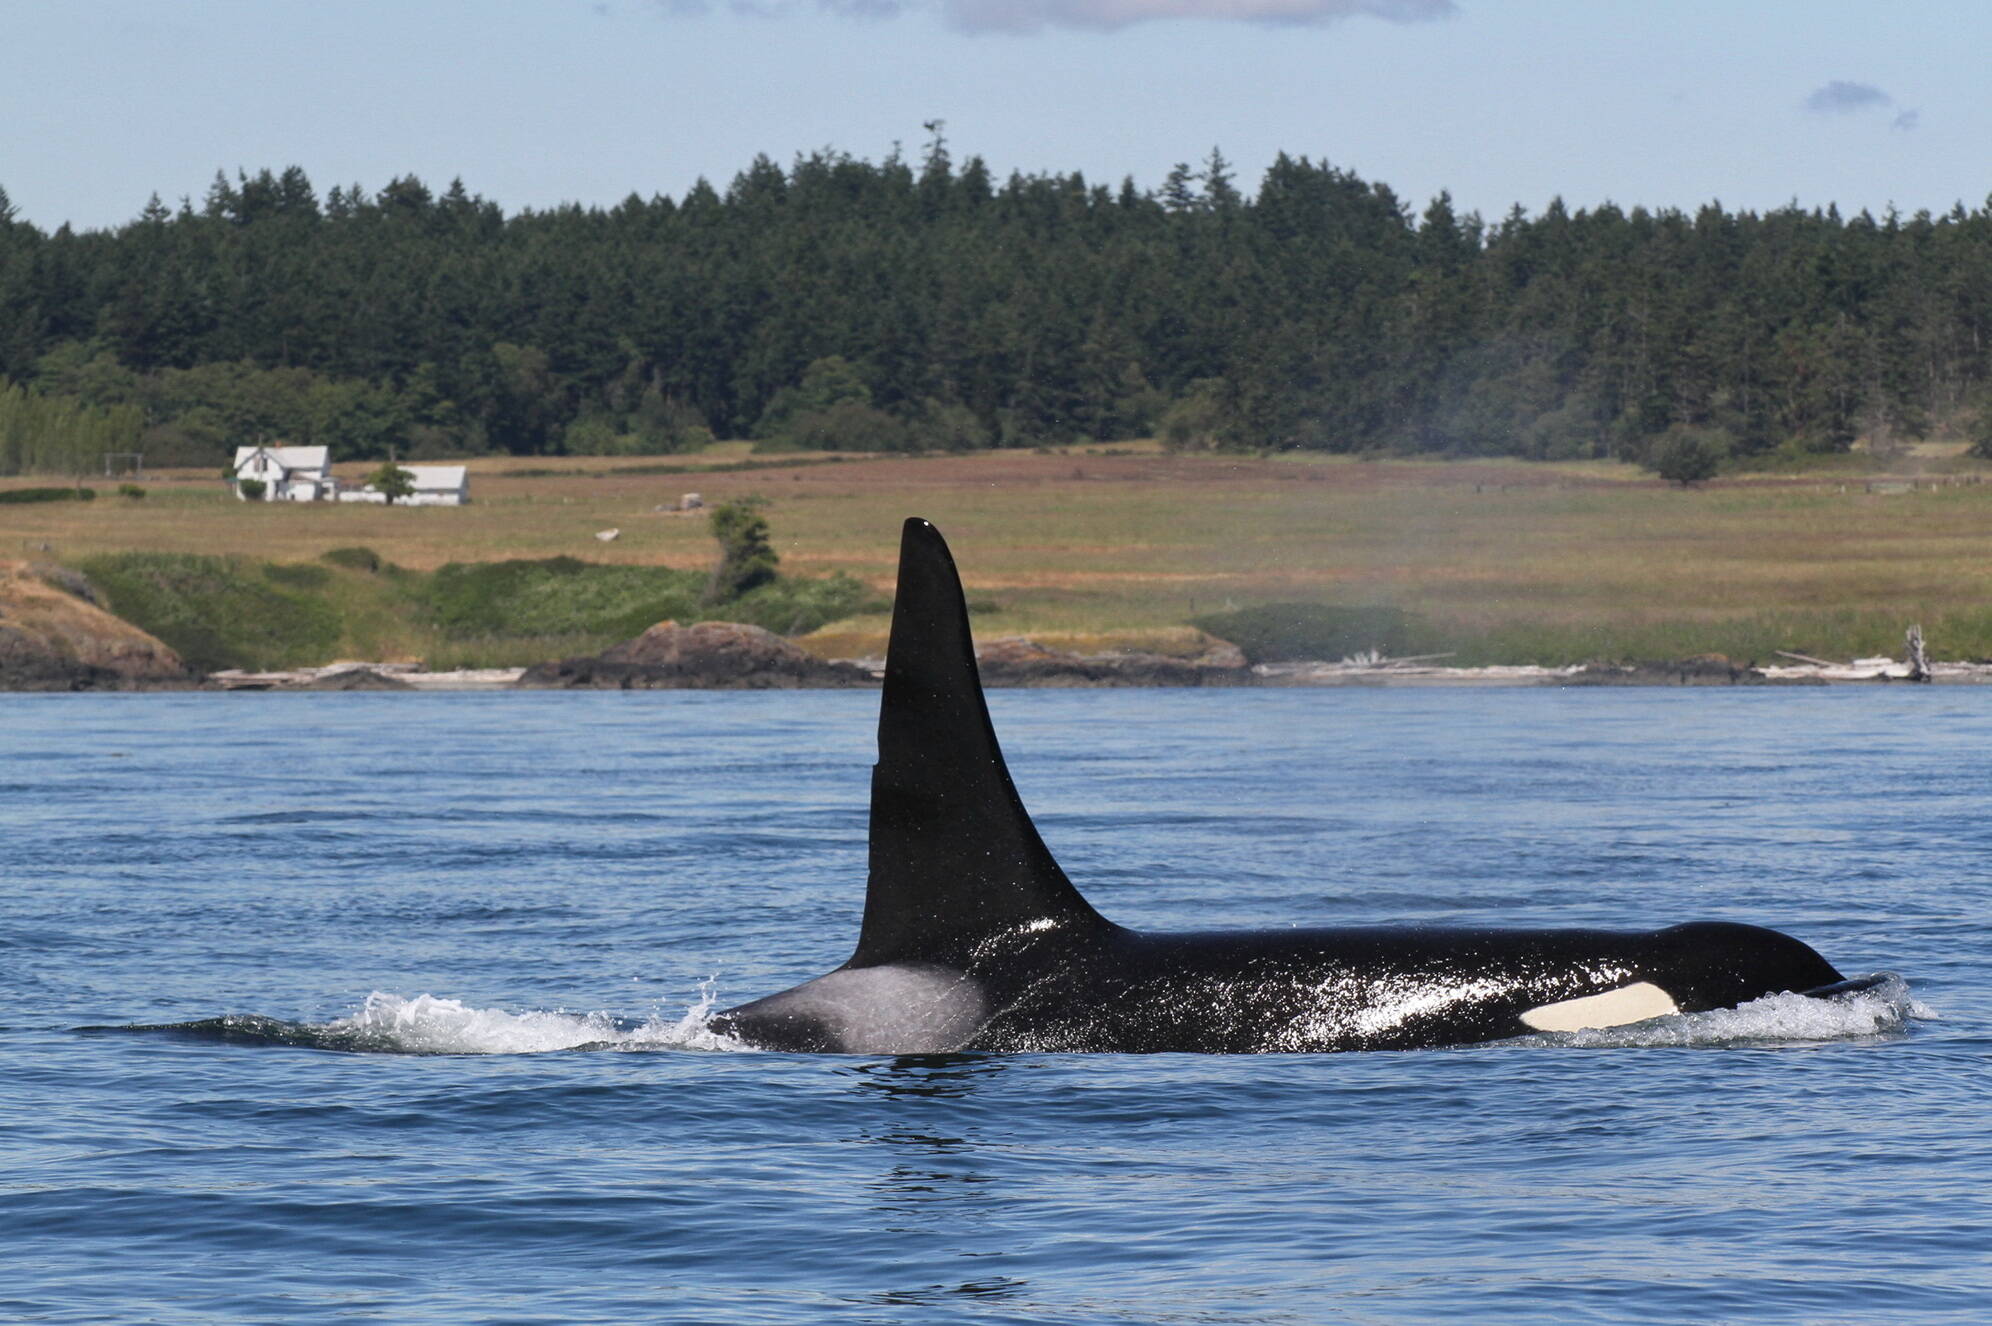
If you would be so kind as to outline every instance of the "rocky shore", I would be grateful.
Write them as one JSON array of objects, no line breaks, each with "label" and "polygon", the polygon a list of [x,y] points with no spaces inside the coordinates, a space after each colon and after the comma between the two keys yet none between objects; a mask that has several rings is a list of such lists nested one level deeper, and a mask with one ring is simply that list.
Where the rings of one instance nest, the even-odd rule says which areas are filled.
[{"label": "rocky shore", "polygon": [[1192,659],[1142,652],[1124,652],[1084,655],[1054,650],[1022,636],[994,639],[977,650],[978,666],[984,685],[992,687],[1226,686],[1252,685],[1256,681],[1243,653],[1235,646],[1219,641]]},{"label": "rocky shore", "polygon": [[640,636],[595,655],[564,659],[527,668],[514,684],[521,689],[783,689],[859,687],[876,684],[872,671],[854,663],[821,661],[779,635],[756,626],[710,621],[685,627],[667,620],[648,629]]},{"label": "rocky shore", "polygon": [[[1461,667],[1387,660],[1248,664],[1223,657],[1184,659],[1140,653],[1082,655],[1058,651],[1023,638],[995,640],[977,652],[983,681],[990,688],[1194,687],[1304,688],[1309,687],[1740,686],[1910,682],[1909,666],[1891,659],[1861,659],[1844,665],[1755,667],[1705,659],[1555,667],[1528,665]],[[875,686],[882,680],[883,659],[824,662],[757,628],[712,622],[690,629],[666,623],[640,650],[634,641],[598,655],[576,657],[525,669],[424,672],[415,665],[343,663],[279,673],[214,673],[208,684],[224,689],[297,690],[682,689],[807,689]],[[1934,663],[1928,680],[1940,684],[1992,683],[1992,664]]]},{"label": "rocky shore", "polygon": [[[524,667],[430,672],[415,663],[347,662],[281,671],[195,673],[166,644],[106,611],[86,579],[58,565],[0,560],[0,691],[151,690],[220,689],[228,690],[383,691],[502,689],[786,689],[876,687],[883,676],[883,659],[825,660],[760,627],[721,622],[661,623],[600,653]],[[1057,650],[1027,637],[992,638],[977,651],[982,678],[988,687],[1652,686],[1747,686],[1912,681],[1910,665],[1885,657],[1838,664],[1817,660],[1766,666],[1710,655],[1680,660],[1556,667],[1528,666],[1450,667],[1433,658],[1251,663],[1237,647],[1213,638],[1192,658],[1133,652],[1083,654]],[[1927,680],[1948,684],[1992,682],[1992,664],[1930,663]]]}]

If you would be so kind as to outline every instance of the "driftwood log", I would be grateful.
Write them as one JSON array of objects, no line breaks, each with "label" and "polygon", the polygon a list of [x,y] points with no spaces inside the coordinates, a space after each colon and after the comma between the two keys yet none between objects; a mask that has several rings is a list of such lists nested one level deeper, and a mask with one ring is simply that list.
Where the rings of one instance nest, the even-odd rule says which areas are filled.
[{"label": "driftwood log", "polygon": [[1908,681],[1929,683],[1932,679],[1925,651],[1925,644],[1920,625],[1911,625],[1906,632],[1907,660],[1910,671]]}]

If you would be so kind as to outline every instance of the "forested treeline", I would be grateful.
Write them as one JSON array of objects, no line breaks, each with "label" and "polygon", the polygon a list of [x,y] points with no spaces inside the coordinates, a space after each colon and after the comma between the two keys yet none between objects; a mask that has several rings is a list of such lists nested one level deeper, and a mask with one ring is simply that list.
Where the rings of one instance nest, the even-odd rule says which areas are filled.
[{"label": "forested treeline", "polygon": [[1309,158],[1281,156],[1248,195],[1218,152],[1150,192],[1055,174],[994,177],[978,158],[957,166],[938,135],[917,161],[810,153],[786,169],[759,157],[726,188],[514,214],[454,183],[440,194],[413,177],[319,193],[299,168],[217,178],[199,204],[151,205],[119,230],[47,233],[16,218],[0,192],[0,376],[81,409],[142,411],[148,463],[207,462],[256,437],[331,444],[340,459],[478,452],[665,452],[750,434],[777,446],[970,447],[1161,433],[1177,445],[1645,459],[1670,432],[1691,431],[1736,454],[1843,449],[1862,434],[1883,445],[1936,428],[1976,427],[1992,380],[1992,208],[1877,218],[1791,208],[1769,212],[1519,209],[1494,222],[1457,214],[1443,195],[1419,213],[1386,187]]},{"label": "forested treeline", "polygon": [[70,397],[52,397],[0,379],[0,475],[27,473],[59,473],[79,476],[103,464],[107,455],[132,452],[137,447],[143,420],[139,408],[126,404],[96,409]]}]

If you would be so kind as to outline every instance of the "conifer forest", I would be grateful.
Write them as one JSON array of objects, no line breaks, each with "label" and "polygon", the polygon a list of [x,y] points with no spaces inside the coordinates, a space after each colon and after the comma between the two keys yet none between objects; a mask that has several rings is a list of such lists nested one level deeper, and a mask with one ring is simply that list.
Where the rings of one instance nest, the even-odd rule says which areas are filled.
[{"label": "conifer forest", "polygon": [[996,178],[979,158],[957,164],[938,135],[915,159],[863,160],[826,149],[781,164],[758,157],[724,187],[511,214],[457,182],[438,190],[413,177],[319,190],[300,168],[217,175],[203,197],[149,205],[118,229],[48,232],[21,219],[0,191],[0,474],[89,465],[104,451],[144,451],[147,465],[220,465],[234,446],[259,440],[331,445],[336,460],[481,454],[659,454],[695,449],[714,437],[756,437],[765,449],[958,449],[1159,436],[1174,447],[1650,460],[1684,434],[1728,458],[1827,452],[1992,429],[1992,206],[1880,217],[1820,209],[1652,211],[1609,204],[1461,215],[1444,194],[1422,207],[1324,161],[1281,155],[1252,188],[1215,151],[1148,190],[1052,173]]}]

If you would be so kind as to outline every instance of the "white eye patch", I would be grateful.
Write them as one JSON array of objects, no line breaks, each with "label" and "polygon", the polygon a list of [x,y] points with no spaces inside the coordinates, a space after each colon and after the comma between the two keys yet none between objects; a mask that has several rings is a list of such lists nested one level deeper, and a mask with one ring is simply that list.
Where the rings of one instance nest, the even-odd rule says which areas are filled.
[{"label": "white eye patch", "polygon": [[1639,982],[1615,990],[1539,1006],[1521,1013],[1521,1021],[1533,1030],[1563,1032],[1619,1026],[1679,1012],[1678,1006],[1665,990],[1649,982]]}]

